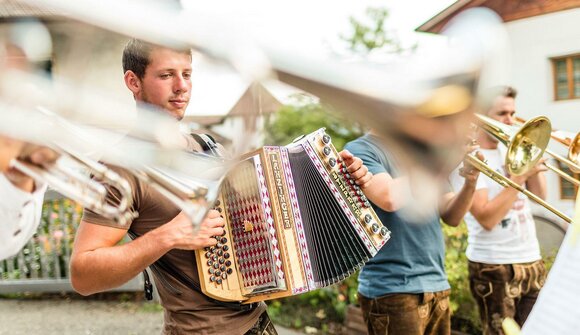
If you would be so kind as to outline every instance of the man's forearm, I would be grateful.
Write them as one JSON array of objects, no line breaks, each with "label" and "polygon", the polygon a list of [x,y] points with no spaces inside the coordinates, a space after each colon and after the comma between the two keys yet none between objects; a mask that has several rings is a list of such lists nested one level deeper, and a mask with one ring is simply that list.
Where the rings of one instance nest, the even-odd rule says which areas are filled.
[{"label": "man's forearm", "polygon": [[156,232],[154,230],[130,242],[123,245],[101,248],[95,250],[78,253],[73,252],[71,263],[71,282],[76,291],[84,295],[88,295],[108,290],[122,285],[136,276],[170,250],[163,242],[156,238]]},{"label": "man's forearm", "polygon": [[466,213],[470,210],[473,200],[473,196],[475,192],[476,186],[475,184],[465,183],[461,189],[459,193],[455,194],[447,204],[447,205],[441,213],[441,217],[445,223],[451,226],[455,227],[459,225],[463,219]]}]

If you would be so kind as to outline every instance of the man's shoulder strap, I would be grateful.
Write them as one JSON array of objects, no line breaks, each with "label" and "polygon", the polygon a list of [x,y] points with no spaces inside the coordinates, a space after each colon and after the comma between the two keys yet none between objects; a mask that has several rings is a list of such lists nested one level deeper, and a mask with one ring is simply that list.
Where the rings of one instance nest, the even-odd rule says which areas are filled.
[{"label": "man's shoulder strap", "polygon": [[191,133],[192,138],[200,145],[204,152],[210,154],[214,156],[222,156],[219,152],[217,144],[213,137],[207,134],[199,134]]}]

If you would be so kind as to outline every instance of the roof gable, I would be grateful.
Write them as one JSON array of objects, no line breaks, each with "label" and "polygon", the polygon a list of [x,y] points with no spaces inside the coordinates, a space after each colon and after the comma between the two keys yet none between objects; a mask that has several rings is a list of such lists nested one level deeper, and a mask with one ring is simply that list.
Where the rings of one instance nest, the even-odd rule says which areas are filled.
[{"label": "roof gable", "polygon": [[576,8],[580,7],[580,0],[519,0],[515,1],[511,0],[459,0],[417,28],[415,31],[435,33],[440,33],[442,29],[451,19],[464,10],[475,7],[485,7],[493,10],[506,22],[532,17],[564,10]]}]

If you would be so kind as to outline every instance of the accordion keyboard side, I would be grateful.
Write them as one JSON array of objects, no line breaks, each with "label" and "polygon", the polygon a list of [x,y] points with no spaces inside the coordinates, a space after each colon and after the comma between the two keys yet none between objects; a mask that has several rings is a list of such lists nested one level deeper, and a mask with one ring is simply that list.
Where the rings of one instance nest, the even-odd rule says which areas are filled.
[{"label": "accordion keyboard side", "polygon": [[390,232],[387,227],[383,225],[367,199],[360,188],[350,176],[340,157],[334,146],[332,145],[330,136],[321,129],[307,137],[304,141],[310,145],[303,144],[310,157],[314,160],[317,158],[321,164],[318,168],[324,174],[322,170],[326,171],[332,182],[329,186],[337,198],[346,214],[350,217],[353,226],[363,241],[367,242],[367,247],[373,257],[390,238]]}]

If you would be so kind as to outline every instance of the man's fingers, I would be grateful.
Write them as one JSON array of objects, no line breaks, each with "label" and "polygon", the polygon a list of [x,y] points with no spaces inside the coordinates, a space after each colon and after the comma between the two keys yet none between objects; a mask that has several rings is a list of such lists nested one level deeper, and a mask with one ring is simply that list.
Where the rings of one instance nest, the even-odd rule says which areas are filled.
[{"label": "man's fingers", "polygon": [[208,211],[207,216],[208,219],[212,219],[220,217],[221,213],[216,210],[212,209]]},{"label": "man's fingers", "polygon": [[361,178],[357,180],[356,181],[356,182],[362,190],[363,189],[364,189],[370,185],[372,180],[373,174],[369,172],[369,173],[366,174]]},{"label": "man's fingers", "polygon": [[346,161],[350,160],[354,157],[349,151],[345,149],[340,152],[339,151],[339,155],[342,159],[342,160]]},{"label": "man's fingers", "polygon": [[358,179],[363,178],[368,172],[368,168],[365,166],[363,165],[356,170],[357,171],[350,172],[351,177],[355,179],[355,181],[358,181]]}]

